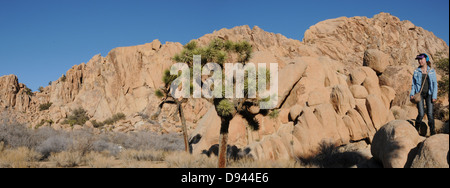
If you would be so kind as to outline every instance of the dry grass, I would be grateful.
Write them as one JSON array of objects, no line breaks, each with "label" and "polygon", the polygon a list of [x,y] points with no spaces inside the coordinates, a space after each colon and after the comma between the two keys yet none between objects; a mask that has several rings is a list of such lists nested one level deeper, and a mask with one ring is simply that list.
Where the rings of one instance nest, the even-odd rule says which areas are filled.
[{"label": "dry grass", "polygon": [[[42,156],[37,152],[23,147],[15,149],[5,149],[0,142],[0,168],[89,168],[217,168],[217,156],[208,157],[205,155],[194,155],[181,151],[172,151],[170,152],[158,150],[125,150],[119,153],[117,157],[113,156],[107,151],[101,152],[91,152],[84,155],[79,151],[63,151],[56,153],[52,153],[46,160],[38,161]],[[232,160],[228,161],[228,168],[296,168],[301,166],[293,160],[270,160],[260,161],[247,158],[236,161]]]},{"label": "dry grass", "polygon": [[[218,164],[218,160],[217,156],[208,157],[205,155],[195,155],[189,154],[185,152],[172,152],[166,156],[165,161],[169,168],[217,168]],[[227,164],[227,168],[298,168],[302,167],[298,161],[297,163],[294,159],[286,160],[278,159],[280,160],[255,160],[251,158],[244,158],[244,159],[233,161],[235,160],[229,160]]]},{"label": "dry grass", "polygon": [[119,158],[126,161],[163,161],[165,153],[164,151],[160,150],[138,150],[130,149],[132,150],[127,150],[123,151],[119,154]]},{"label": "dry grass", "polygon": [[229,161],[228,167],[231,168],[303,168],[299,162],[297,162],[293,159],[285,160],[286,159],[270,160],[256,160],[249,158],[245,158],[237,161]]},{"label": "dry grass", "polygon": [[207,157],[206,155],[192,155],[188,153],[180,151],[176,152],[172,152],[166,156],[165,161],[166,162],[168,167],[171,168],[216,168],[218,164],[218,160],[216,156]]},{"label": "dry grass", "polygon": [[52,162],[56,163],[56,167],[60,167],[67,168],[75,167],[84,165],[86,161],[85,162],[85,157],[83,156],[81,152],[75,151],[61,151],[63,152],[56,153],[52,153],[49,158],[49,161]]},{"label": "dry grass", "polygon": [[31,150],[25,147],[22,147],[14,149],[5,149],[2,143],[0,143],[0,168],[34,168],[38,167],[37,161],[41,158],[41,155],[37,152],[33,150]]},{"label": "dry grass", "polygon": [[[97,135],[88,130],[74,131],[60,131],[54,130],[48,127],[42,127],[36,130],[29,129],[21,125],[16,124],[12,125],[0,124],[0,164],[0,168],[111,168],[216,168],[218,160],[216,156],[208,157],[202,154],[195,155],[184,152],[184,144],[181,134],[166,134],[160,135],[150,132],[137,132],[128,134],[122,133],[104,133]],[[237,161],[229,160],[227,166],[231,168],[286,168],[299,167],[299,164],[293,160],[261,161],[249,159],[244,159]]]},{"label": "dry grass", "polygon": [[117,161],[115,158],[115,157],[109,155],[109,153],[91,152],[86,157],[86,165],[91,168],[113,168],[117,165]]}]

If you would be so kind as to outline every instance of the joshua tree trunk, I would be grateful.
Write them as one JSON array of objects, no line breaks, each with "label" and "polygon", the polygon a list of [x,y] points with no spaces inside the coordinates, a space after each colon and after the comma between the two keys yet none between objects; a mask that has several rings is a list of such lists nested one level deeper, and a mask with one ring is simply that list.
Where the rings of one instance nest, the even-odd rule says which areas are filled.
[{"label": "joshua tree trunk", "polygon": [[185,151],[188,152],[189,152],[188,139],[187,128],[186,123],[186,119],[185,119],[182,107],[181,102],[177,100],[175,100],[177,104],[177,107],[179,115],[181,120],[182,125],[183,137],[184,135]]},{"label": "joshua tree trunk", "polygon": [[[176,110],[178,111],[178,114],[181,120],[182,126],[183,135],[184,139],[185,149],[186,152],[189,152],[188,140],[187,131],[186,118],[185,120],[184,113],[182,107],[182,101],[176,100],[178,99],[168,100],[167,98],[163,100],[162,101],[158,106],[157,110],[151,117],[152,120],[156,120],[160,114],[165,103],[175,103],[177,106]],[[177,119],[176,121],[178,121]]]},{"label": "joshua tree trunk", "polygon": [[227,148],[228,136],[228,132],[229,124],[231,120],[231,117],[221,117],[221,127],[220,131],[219,144],[218,167],[221,168],[226,168],[226,164]]}]

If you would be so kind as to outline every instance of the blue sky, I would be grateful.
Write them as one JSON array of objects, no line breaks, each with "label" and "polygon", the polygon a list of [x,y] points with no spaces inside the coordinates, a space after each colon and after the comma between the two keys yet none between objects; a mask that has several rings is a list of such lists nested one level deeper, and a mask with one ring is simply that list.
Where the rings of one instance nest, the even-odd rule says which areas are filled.
[{"label": "blue sky", "polygon": [[158,1],[114,0],[0,0],[0,76],[14,74],[19,77],[19,82],[24,83],[35,92],[39,86],[47,86],[49,82],[57,79],[74,65],[89,61],[94,55],[99,54],[106,56],[109,51],[117,47],[144,44],[159,39],[163,44],[167,41],[185,43],[222,28],[230,28],[241,25],[258,26],[269,32],[280,33],[289,38],[302,40],[304,32],[311,26],[320,21],[345,16],[349,17],[358,16],[365,16],[370,18],[381,12],[387,12],[404,20],[410,20],[416,25],[431,31],[440,38],[449,43],[449,0],[430,0],[426,1],[408,0],[382,0],[372,1],[340,0],[288,1],[282,0],[272,1],[260,0],[256,1],[246,0],[219,0],[215,1],[197,0],[192,1],[170,0]]}]

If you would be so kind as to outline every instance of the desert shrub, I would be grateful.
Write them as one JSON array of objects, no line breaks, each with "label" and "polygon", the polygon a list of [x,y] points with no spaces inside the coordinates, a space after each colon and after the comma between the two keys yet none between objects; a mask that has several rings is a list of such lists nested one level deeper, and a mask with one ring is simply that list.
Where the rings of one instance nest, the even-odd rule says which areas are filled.
[{"label": "desert shrub", "polygon": [[104,125],[104,123],[102,122],[97,122],[96,120],[92,120],[90,121],[94,128],[97,128],[105,126]]},{"label": "desert shrub", "polygon": [[274,119],[278,118],[280,111],[281,110],[276,109],[272,111],[267,115],[272,119]]},{"label": "desert shrub", "polygon": [[93,147],[94,143],[99,139],[97,137],[91,130],[87,129],[81,129],[83,130],[79,130],[71,132],[70,136],[73,143],[71,146],[70,150],[79,152],[83,155],[85,155],[90,152],[93,151]]},{"label": "desert shrub", "polygon": [[4,142],[5,146],[11,147],[12,148],[25,147],[30,148],[34,145],[32,141],[32,135],[31,130],[20,124],[2,124],[4,125],[0,125],[0,142]]},{"label": "desert shrub", "polygon": [[115,160],[115,158],[106,154],[97,152],[92,152],[85,156],[85,161],[89,167],[94,168],[112,168],[114,164]]},{"label": "desert shrub", "polygon": [[35,129],[37,129],[44,125],[45,123],[49,123],[47,124],[51,125],[55,122],[52,120],[47,120],[41,119],[41,120],[35,127]]},{"label": "desert shrub", "polygon": [[110,154],[114,156],[118,155],[121,151],[121,146],[118,145],[111,142],[106,139],[104,139],[100,138],[93,143],[92,150],[98,152],[102,152],[106,151]]},{"label": "desert shrub", "polygon": [[116,114],[115,114],[111,117],[102,122],[98,122],[95,120],[91,120],[90,122],[92,123],[93,127],[97,128],[102,127],[105,125],[111,125],[117,122],[117,121],[125,119],[126,115],[122,113],[118,113]]},{"label": "desert shrub", "polygon": [[445,106],[441,103],[435,103],[434,106],[433,111],[434,111],[433,113],[436,119],[438,119],[444,122],[448,121],[449,119],[449,110],[448,106]]},{"label": "desert shrub", "polygon": [[48,102],[43,104],[42,105],[41,103],[39,107],[40,111],[48,110],[52,105],[54,103]]},{"label": "desert shrub", "polygon": [[443,96],[448,95],[449,91],[449,58],[441,58],[436,61],[436,64],[435,62],[438,71],[442,76],[441,80],[439,81],[438,82],[438,92],[439,96]]},{"label": "desert shrub", "polygon": [[63,152],[56,153],[52,153],[50,157],[49,156],[49,161],[54,162],[56,162],[57,167],[74,167],[83,165],[85,162],[85,160],[81,152],[75,151],[61,151]]},{"label": "desert shrub", "polygon": [[123,160],[130,161],[162,161],[164,158],[164,151],[158,150],[136,150],[132,149],[130,150],[126,150],[120,153],[119,158]]},{"label": "desert shrub", "polygon": [[183,151],[175,151],[177,152],[172,152],[165,157],[165,160],[169,168],[216,168],[217,166],[217,158],[216,156],[210,157],[205,156],[207,155],[192,155]]},{"label": "desert shrub", "polygon": [[164,97],[164,93],[160,90],[159,89],[155,91],[155,96],[157,96],[159,98],[163,98]]},{"label": "desert shrub", "polygon": [[71,146],[73,141],[65,135],[61,135],[59,134],[50,137],[41,143],[36,149],[38,152],[42,154],[43,158],[45,158],[49,157],[51,153],[56,153],[68,150]]},{"label": "desert shrub", "polygon": [[157,135],[154,133],[156,135],[155,138],[156,138],[154,142],[154,149],[161,150],[169,151],[184,150],[184,141],[182,135],[174,133],[169,134]]},{"label": "desert shrub", "polygon": [[83,125],[90,119],[87,115],[86,111],[82,108],[77,108],[79,109],[75,109],[69,117],[61,123],[66,124],[68,124],[72,126],[75,125]]},{"label": "desert shrub", "polygon": [[105,126],[105,124],[107,125],[111,125],[115,123],[120,120],[125,119],[126,115],[125,117],[125,114],[121,113],[116,113],[118,114],[114,114],[111,118],[106,119],[103,123]]},{"label": "desert shrub", "polygon": [[24,91],[27,95],[32,96],[33,94],[31,89],[25,86]]},{"label": "desert shrub", "polygon": [[301,166],[301,164],[293,159],[278,159],[274,160],[272,159],[260,160],[256,160],[252,158],[247,157],[239,160],[232,160],[228,161],[227,167],[230,168],[302,168],[305,166]]},{"label": "desert shrub", "polygon": [[67,79],[65,74],[63,74],[61,78],[61,81],[63,82],[67,81],[65,80]]},{"label": "desert shrub", "polygon": [[123,147],[126,149],[145,150],[162,150],[169,151],[180,150],[184,150],[184,142],[183,137],[179,134],[175,134],[175,133],[159,135],[155,133],[151,132],[136,132],[127,134],[123,133],[118,133],[113,136],[113,141],[114,143]]}]

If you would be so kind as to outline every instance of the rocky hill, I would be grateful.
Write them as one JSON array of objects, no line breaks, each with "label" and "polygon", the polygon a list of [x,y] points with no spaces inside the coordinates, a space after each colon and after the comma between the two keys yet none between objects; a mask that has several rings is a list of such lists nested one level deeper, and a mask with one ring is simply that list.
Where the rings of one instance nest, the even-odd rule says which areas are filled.
[{"label": "rocky hill", "polygon": [[[316,153],[321,143],[325,142],[340,145],[363,140],[371,142],[375,134],[382,126],[395,119],[414,119],[416,111],[407,99],[411,83],[412,70],[416,67],[415,55],[419,53],[428,53],[434,61],[439,51],[442,57],[449,57],[449,49],[447,44],[432,33],[387,13],[380,13],[372,18],[360,17],[331,19],[318,23],[305,32],[303,41],[289,39],[280,34],[267,32],[258,27],[239,26],[231,29],[222,29],[195,40],[202,45],[217,37],[234,41],[248,41],[254,48],[251,63],[279,63],[279,100],[275,116],[269,116],[258,109],[253,111],[260,125],[258,131],[245,128],[248,123],[244,117],[237,115],[230,123],[229,144],[245,149],[255,158],[269,158],[274,159],[298,156],[307,157]],[[183,44],[170,42],[163,44],[157,40],[147,44],[113,49],[105,58],[97,54],[89,62],[75,65],[59,79],[54,81],[41,92],[32,92],[13,75],[0,76],[0,114],[32,127],[41,126],[50,126],[56,129],[80,129],[84,127],[93,127],[97,132],[106,131],[125,132],[143,130],[148,130],[160,133],[181,131],[174,105],[166,105],[158,119],[153,120],[149,117],[155,112],[160,100],[155,95],[155,91],[164,84],[161,79],[164,70],[169,68],[174,62],[170,59],[183,48]],[[218,143],[220,120],[213,106],[204,99],[195,99],[183,104],[193,151],[198,154]],[[69,125],[62,123],[77,108],[85,109],[89,120],[83,125]],[[121,112],[126,117],[112,124],[98,127],[92,122],[101,122]]]}]

